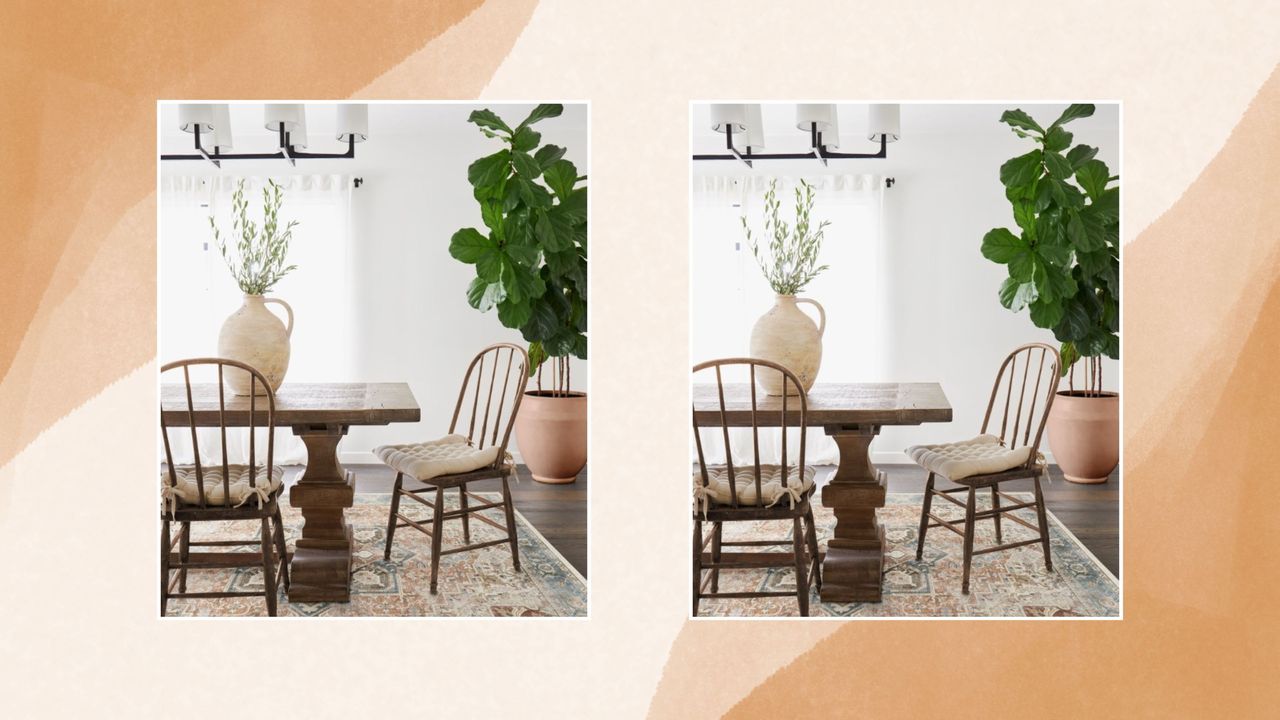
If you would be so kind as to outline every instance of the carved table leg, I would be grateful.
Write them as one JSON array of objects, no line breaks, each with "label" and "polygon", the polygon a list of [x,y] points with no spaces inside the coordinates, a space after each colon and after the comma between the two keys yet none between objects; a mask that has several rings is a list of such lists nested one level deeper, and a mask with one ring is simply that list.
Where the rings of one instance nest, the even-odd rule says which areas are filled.
[{"label": "carved table leg", "polygon": [[839,465],[833,478],[821,491],[822,506],[832,508],[837,520],[833,536],[829,541],[822,568],[823,580],[820,596],[824,602],[880,602],[884,548],[884,531],[876,516],[876,509],[885,506],[886,487],[884,475],[875,469],[870,460],[869,445],[881,428],[872,425],[850,426],[827,426],[824,431],[835,440],[839,450]]},{"label": "carved table leg", "polygon": [[301,437],[307,448],[307,465],[300,480],[290,491],[290,504],[301,511],[305,522],[290,566],[291,586],[288,594],[291,602],[349,601],[352,558],[352,532],[342,512],[354,504],[354,489],[347,479],[337,457],[337,445],[348,429],[341,425],[294,426],[294,433]]}]

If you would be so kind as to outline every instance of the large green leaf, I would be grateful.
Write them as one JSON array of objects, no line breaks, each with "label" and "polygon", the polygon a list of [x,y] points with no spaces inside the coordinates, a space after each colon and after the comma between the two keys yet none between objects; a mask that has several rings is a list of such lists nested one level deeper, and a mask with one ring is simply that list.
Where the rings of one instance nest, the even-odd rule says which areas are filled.
[{"label": "large green leaf", "polygon": [[532,376],[536,374],[537,368],[549,357],[541,342],[535,341],[529,344],[528,354],[529,358],[529,363],[528,374]]},{"label": "large green leaf", "polygon": [[545,119],[549,118],[558,117],[563,112],[563,106],[560,104],[539,104],[518,127],[523,128]]},{"label": "large green leaf", "polygon": [[1089,213],[1104,225],[1119,222],[1119,189],[1114,187],[1106,190],[1092,202],[1088,209]]},{"label": "large green leaf", "polygon": [[[529,321],[521,327],[522,333],[527,340],[536,341],[540,340],[545,342],[556,337],[563,324],[562,318],[556,313],[555,306],[550,302],[538,302],[533,305],[532,313]],[[555,297],[556,293],[547,293],[548,300]],[[553,352],[556,348],[547,348]]]},{"label": "large green leaf", "polygon": [[573,163],[566,160],[558,160],[545,169],[543,176],[545,182],[562,201],[569,197],[572,192],[577,180],[577,171]]},{"label": "large green leaf", "polygon": [[1065,300],[1069,299],[1077,293],[1078,287],[1070,272],[1057,265],[1051,265],[1040,259],[1035,263],[1033,278],[1038,298],[1046,301]]},{"label": "large green leaf", "polygon": [[564,147],[548,144],[538,149],[534,155],[534,159],[544,171],[553,163],[562,158],[566,151]]},{"label": "large green leaf", "polygon": [[1057,152],[1046,152],[1043,157],[1045,166],[1052,177],[1065,181],[1072,176],[1072,168],[1067,159]]},{"label": "large green leaf", "polygon": [[1091,104],[1071,104],[1051,126],[1051,128],[1059,126],[1076,119],[1092,116],[1095,110],[1095,106]]},{"label": "large green leaf", "polygon": [[1020,201],[1013,204],[1013,213],[1016,223],[1023,231],[1025,236],[1030,241],[1036,241],[1036,215],[1034,207],[1032,203],[1028,201]]},{"label": "large green leaf", "polygon": [[1081,303],[1068,302],[1064,306],[1063,316],[1059,323],[1055,323],[1055,335],[1061,340],[1075,341],[1085,339],[1089,334],[1092,324],[1088,315]]},{"label": "large green leaf", "polygon": [[1043,135],[1044,131],[1031,117],[1030,115],[1020,109],[1006,110],[1000,117],[1000,122],[1008,124],[1012,127],[1034,132]]},{"label": "large green leaf", "polygon": [[488,156],[483,157],[471,163],[468,169],[468,179],[471,185],[478,187],[496,186],[507,176],[510,163],[510,152],[504,149]]},{"label": "large green leaf", "polygon": [[1075,173],[1076,181],[1091,199],[1099,199],[1105,191],[1109,176],[1109,170],[1104,162],[1094,159],[1081,165]]},{"label": "large green leaf", "polygon": [[572,191],[556,208],[556,211],[575,224],[586,224],[588,211],[588,191],[586,187],[580,187]]},{"label": "large green leaf", "polygon": [[521,127],[515,134],[512,140],[513,151],[522,152],[527,152],[537,147],[541,139],[541,134],[527,127]]},{"label": "large green leaf", "polygon": [[566,228],[562,223],[556,223],[554,209],[552,213],[538,212],[534,225],[535,235],[541,245],[549,252],[561,252],[573,248],[573,240],[570,228]]},{"label": "large green leaf", "polygon": [[1074,343],[1070,342],[1065,342],[1061,344],[1060,353],[1060,376],[1065,375],[1069,372],[1071,366],[1080,359],[1080,355]]},{"label": "large green leaf", "polygon": [[1075,242],[1076,250],[1085,252],[1104,251],[1108,242],[1108,234],[1106,226],[1087,208],[1077,215],[1084,230],[1083,241]]},{"label": "large green leaf", "polygon": [[1020,187],[1029,185],[1040,176],[1043,153],[1038,149],[1006,161],[1000,168],[1000,179],[1002,184],[1007,187]]},{"label": "large green leaf", "polygon": [[1051,153],[1057,153],[1067,149],[1071,144],[1073,137],[1071,133],[1060,127],[1054,127],[1045,135],[1044,146],[1045,151]]},{"label": "large green leaf", "polygon": [[511,157],[513,166],[520,177],[526,180],[531,181],[539,177],[542,171],[540,167],[532,157],[526,153],[517,151],[513,153]]},{"label": "large green leaf", "polygon": [[1028,305],[1030,314],[1033,324],[1040,328],[1051,329],[1061,321],[1063,313],[1063,304],[1058,301],[1051,301],[1040,298]]},{"label": "large green leaf", "polygon": [[494,201],[483,202],[481,208],[482,218],[485,225],[493,232],[495,239],[499,241],[503,239],[503,216],[501,204]]},{"label": "large green leaf", "polygon": [[1011,277],[1005,280],[1000,287],[999,294],[1000,301],[1003,306],[1015,312],[1019,311],[1038,298],[1035,288],[1033,283],[1020,282]]},{"label": "large green leaf", "polygon": [[539,184],[521,177],[515,179],[521,201],[531,209],[545,209],[552,206],[552,198],[549,192]]},{"label": "large green leaf", "polygon": [[501,283],[490,283],[478,277],[472,280],[467,292],[468,302],[472,307],[484,312],[491,310],[495,305],[503,301],[506,297],[506,293]]},{"label": "large green leaf", "polygon": [[1029,244],[1021,237],[1016,235],[1004,228],[997,228],[988,232],[983,238],[981,251],[984,257],[996,263],[1007,264],[1021,254],[1025,254],[1029,249]]},{"label": "large green leaf", "polygon": [[1066,157],[1073,169],[1077,169],[1086,162],[1092,159],[1096,156],[1098,149],[1087,145],[1082,144],[1074,147],[1067,153]]},{"label": "large green leaf", "polygon": [[489,237],[482,234],[474,228],[465,228],[458,231],[452,236],[449,249],[451,256],[464,263],[475,264],[487,255],[496,252],[498,248],[497,243]]},{"label": "large green leaf", "polygon": [[512,262],[503,264],[502,273],[502,284],[506,292],[507,297],[517,302],[528,300],[535,300],[544,294],[546,288],[544,282],[536,270],[531,270]]},{"label": "large green leaf", "polygon": [[513,132],[495,113],[488,109],[472,111],[469,116],[468,121],[481,127],[503,132],[509,135]]},{"label": "large green leaf", "polygon": [[528,301],[517,302],[509,298],[497,305],[499,320],[505,327],[519,329],[528,322],[532,314],[532,303]]}]

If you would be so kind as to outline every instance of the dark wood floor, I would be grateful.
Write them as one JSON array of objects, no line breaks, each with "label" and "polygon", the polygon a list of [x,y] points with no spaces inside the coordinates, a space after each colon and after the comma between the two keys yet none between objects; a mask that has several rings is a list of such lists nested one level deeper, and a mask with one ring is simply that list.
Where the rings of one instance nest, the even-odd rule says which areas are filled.
[{"label": "dark wood floor", "polygon": [[[1116,577],[1120,577],[1119,529],[1119,504],[1120,482],[1118,469],[1105,484],[1083,485],[1067,482],[1056,465],[1050,465],[1051,481],[1042,484],[1047,507]],[[876,466],[886,472],[889,492],[922,492],[927,478],[925,471],[913,464],[882,464]],[[1032,492],[1031,480],[1004,482],[1001,487],[1005,492]],[[818,485],[824,485],[833,468],[826,466],[818,469],[828,471],[818,473]],[[937,485],[938,489],[956,487],[950,483],[942,482]]]},{"label": "dark wood floor", "polygon": [[[521,481],[511,484],[513,502],[516,508],[578,572],[587,578],[587,494],[588,472],[585,468],[574,483],[563,485],[549,485],[534,481],[525,466],[520,465],[517,470]],[[353,472],[356,478],[356,493],[391,493],[396,473],[384,465],[344,464],[345,468]],[[474,482],[469,486],[473,492],[500,491],[500,480]],[[296,478],[301,468],[297,466],[287,477]]]}]

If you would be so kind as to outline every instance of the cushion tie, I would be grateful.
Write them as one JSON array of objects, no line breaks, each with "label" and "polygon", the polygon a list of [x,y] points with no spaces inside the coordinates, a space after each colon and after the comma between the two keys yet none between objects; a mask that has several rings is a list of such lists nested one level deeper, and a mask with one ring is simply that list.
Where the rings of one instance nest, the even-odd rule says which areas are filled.
[{"label": "cushion tie", "polygon": [[701,513],[704,520],[707,519],[710,502],[706,486],[696,482],[695,481],[693,494],[695,503],[695,511]]},{"label": "cushion tie", "polygon": [[776,505],[784,496],[789,499],[790,509],[794,509],[796,505],[802,498],[804,491],[802,487],[797,485],[780,486],[780,493],[769,506]]},{"label": "cushion tie", "polygon": [[259,501],[259,508],[265,507],[270,498],[271,492],[269,487],[261,485],[255,485],[247,488],[247,492],[245,496],[235,507],[240,507],[246,504],[251,497],[257,497]]},{"label": "cushion tie", "polygon": [[164,512],[168,514],[171,519],[176,519],[176,513],[177,499],[175,490],[175,486],[162,482],[162,504]]}]

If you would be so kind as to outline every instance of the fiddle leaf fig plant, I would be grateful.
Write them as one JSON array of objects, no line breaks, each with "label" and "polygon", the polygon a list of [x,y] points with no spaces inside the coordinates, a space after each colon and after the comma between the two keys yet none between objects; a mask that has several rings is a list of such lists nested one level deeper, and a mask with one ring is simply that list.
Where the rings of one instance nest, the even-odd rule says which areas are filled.
[{"label": "fiddle leaf fig plant", "polygon": [[486,137],[501,141],[503,148],[470,164],[467,176],[480,207],[483,229],[468,227],[455,232],[448,248],[454,259],[475,266],[476,275],[467,291],[468,304],[484,313],[495,309],[503,326],[519,330],[529,344],[530,376],[536,373],[541,387],[541,367],[548,358],[555,358],[552,394],[569,393],[569,357],[587,358],[587,199],[586,176],[580,175],[575,165],[564,158],[566,148],[543,143],[533,124],[562,115],[562,104],[540,104],[514,128],[489,109],[473,111],[468,118]]},{"label": "fiddle leaf fig plant", "polygon": [[987,259],[1006,266],[1008,275],[998,292],[1001,305],[1017,313],[1025,309],[1035,326],[1051,330],[1060,345],[1062,375],[1070,373],[1074,391],[1074,366],[1082,357],[1087,362],[1085,394],[1101,393],[1101,357],[1119,358],[1119,196],[1118,179],[1097,156],[1098,149],[1081,143],[1072,147],[1073,135],[1064,128],[1070,121],[1094,115],[1094,105],[1074,103],[1046,128],[1021,109],[1008,110],[999,118],[1019,137],[1034,142],[1035,148],[1002,164],[999,177],[1012,208],[1013,227],[994,228],[983,237],[981,251]]}]

